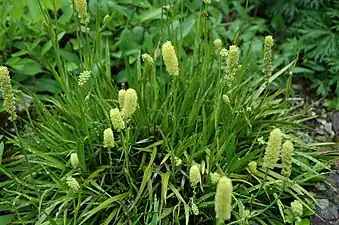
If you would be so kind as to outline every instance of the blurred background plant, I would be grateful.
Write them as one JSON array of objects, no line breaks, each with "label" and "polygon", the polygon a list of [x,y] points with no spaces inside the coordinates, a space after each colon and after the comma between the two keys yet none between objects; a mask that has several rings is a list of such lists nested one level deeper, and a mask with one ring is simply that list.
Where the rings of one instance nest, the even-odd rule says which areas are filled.
[{"label": "blurred background plant", "polygon": [[[327,97],[326,105],[330,108],[338,110],[339,82],[338,74],[339,70],[339,2],[334,0],[281,0],[271,1],[261,0],[252,2],[257,4],[256,9],[260,17],[266,18],[267,24],[280,42],[285,44],[281,45],[282,56],[291,59],[288,55],[292,52],[299,55],[298,67],[293,70],[296,79],[301,78],[305,78],[311,81],[311,86],[319,97]],[[286,48],[286,46],[295,46],[294,50],[290,48]],[[290,53],[286,54],[287,49]]]}]

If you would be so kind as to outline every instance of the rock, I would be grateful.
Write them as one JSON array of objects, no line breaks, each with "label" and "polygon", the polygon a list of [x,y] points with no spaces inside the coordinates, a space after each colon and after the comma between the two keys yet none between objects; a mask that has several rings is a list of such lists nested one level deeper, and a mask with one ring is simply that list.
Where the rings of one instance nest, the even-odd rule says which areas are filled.
[{"label": "rock", "polygon": [[321,191],[326,191],[326,187],[324,183],[318,183],[317,185],[316,183],[316,188]]},{"label": "rock", "polygon": [[330,203],[328,199],[320,199],[318,202],[320,208],[322,209],[326,209],[329,205]]}]

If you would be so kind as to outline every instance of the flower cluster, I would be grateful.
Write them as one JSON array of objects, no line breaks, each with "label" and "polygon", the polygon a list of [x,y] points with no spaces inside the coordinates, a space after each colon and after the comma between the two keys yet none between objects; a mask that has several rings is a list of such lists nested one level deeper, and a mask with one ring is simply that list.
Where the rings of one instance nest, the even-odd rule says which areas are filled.
[{"label": "flower cluster", "polygon": [[215,172],[210,174],[210,179],[212,183],[212,184],[216,185],[218,182],[221,176],[218,172]]},{"label": "flower cluster", "polygon": [[111,121],[113,125],[114,129],[115,129],[119,132],[125,128],[125,121],[124,121],[118,108],[113,108],[115,109],[111,109],[110,114]]},{"label": "flower cluster", "polygon": [[76,153],[72,153],[70,157],[70,161],[72,166],[75,168],[79,165],[79,161],[78,157]]},{"label": "flower cluster", "polygon": [[231,218],[232,205],[231,206],[232,200],[232,194],[233,188],[231,179],[225,176],[224,176],[219,179],[217,186],[216,194],[215,199],[215,206],[216,218],[223,221],[228,220]]},{"label": "flower cluster", "polygon": [[303,207],[302,203],[298,200],[294,200],[291,204],[291,209],[293,213],[297,216],[301,217],[303,214]]},{"label": "flower cluster", "polygon": [[281,149],[282,141],[282,134],[279,128],[276,128],[271,131],[267,145],[263,161],[263,168],[266,169],[272,169],[276,166],[277,162],[279,159]]},{"label": "flower cluster", "polygon": [[108,128],[104,130],[104,137],[103,146],[106,148],[114,147],[115,146],[115,142],[113,132],[111,128]]},{"label": "flower cluster", "polygon": [[76,179],[70,176],[66,178],[66,182],[67,184],[71,189],[78,190],[80,189],[80,186]]},{"label": "flower cluster", "polygon": [[91,72],[89,71],[84,71],[80,73],[78,80],[78,85],[81,87],[85,85],[89,79],[91,74]]},{"label": "flower cluster", "polygon": [[272,73],[272,47],[274,43],[274,41],[272,36],[267,36],[265,37],[264,48],[264,63],[263,70],[264,78],[268,81]]},{"label": "flower cluster", "polygon": [[166,68],[166,70],[170,75],[177,76],[179,75],[179,67],[178,60],[174,47],[170,41],[166,41],[162,46],[162,52],[163,60],[165,64]]},{"label": "flower cluster", "polygon": [[138,99],[137,94],[135,90],[131,88],[127,89],[128,90],[121,92],[124,94],[120,94],[120,91],[119,94],[119,98],[121,110],[122,117],[126,120],[131,118],[132,114],[136,111],[138,105],[137,101]]},{"label": "flower cluster", "polygon": [[215,47],[215,52],[217,55],[220,54],[221,49],[222,45],[222,43],[221,39],[215,39],[213,43]]},{"label": "flower cluster", "polygon": [[143,61],[146,65],[147,66],[150,68],[153,68],[154,66],[154,61],[152,57],[148,54],[143,54],[142,57]]},{"label": "flower cluster", "polygon": [[281,159],[282,163],[282,171],[281,173],[284,177],[289,178],[291,174],[292,164],[292,156],[293,148],[294,150],[293,143],[290,141],[288,140],[283,144],[282,149],[282,155]]},{"label": "flower cluster", "polygon": [[193,165],[190,169],[189,173],[189,177],[190,181],[192,187],[196,187],[197,184],[201,182],[201,177],[200,170],[198,165]]},{"label": "flower cluster", "polygon": [[10,115],[9,119],[13,121],[14,120],[17,118],[15,100],[12,87],[9,73],[8,68],[4,66],[0,66],[0,89],[2,93],[4,101],[4,107],[5,111],[9,113]]},{"label": "flower cluster", "polygon": [[74,0],[75,8],[77,11],[79,19],[80,19],[80,23],[85,24],[83,25],[87,25],[89,21],[89,20],[87,12],[87,1],[85,0]]},{"label": "flower cluster", "polygon": [[229,48],[226,64],[225,77],[225,81],[228,87],[231,87],[235,78],[236,73],[238,70],[238,52],[239,50],[237,46],[233,45]]}]

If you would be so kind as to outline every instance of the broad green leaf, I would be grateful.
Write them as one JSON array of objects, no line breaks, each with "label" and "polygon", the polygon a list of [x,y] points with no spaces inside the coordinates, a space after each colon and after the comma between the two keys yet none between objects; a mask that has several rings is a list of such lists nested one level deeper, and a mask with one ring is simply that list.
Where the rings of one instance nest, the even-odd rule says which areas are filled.
[{"label": "broad green leaf", "polygon": [[14,217],[16,215],[12,214],[8,214],[10,215],[4,215],[0,216],[0,225],[9,225]]}]

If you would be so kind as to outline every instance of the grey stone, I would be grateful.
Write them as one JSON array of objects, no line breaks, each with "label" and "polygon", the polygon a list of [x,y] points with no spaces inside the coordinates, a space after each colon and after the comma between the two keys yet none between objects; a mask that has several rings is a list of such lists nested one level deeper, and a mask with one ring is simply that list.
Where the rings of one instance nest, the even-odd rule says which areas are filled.
[{"label": "grey stone", "polygon": [[322,199],[318,200],[318,202],[319,206],[322,210],[327,208],[328,207],[330,203],[328,199]]}]

